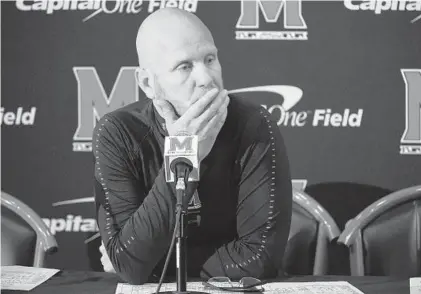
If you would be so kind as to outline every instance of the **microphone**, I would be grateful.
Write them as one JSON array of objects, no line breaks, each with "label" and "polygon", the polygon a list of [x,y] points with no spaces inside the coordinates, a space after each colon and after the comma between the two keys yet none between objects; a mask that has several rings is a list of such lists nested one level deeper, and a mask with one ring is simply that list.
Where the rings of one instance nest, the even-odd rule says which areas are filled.
[{"label": "microphone", "polygon": [[[183,204],[185,196],[187,182],[199,181],[198,136],[185,133],[180,133],[175,136],[166,136],[164,147],[164,162],[166,182],[172,182],[176,181],[176,196],[177,200],[176,207],[176,222],[169,250],[157,289],[155,293],[168,294],[207,294],[202,292],[187,291],[187,233],[185,229],[187,222],[187,207]],[[171,291],[159,292],[161,286],[167,269],[174,245],[175,238],[177,239],[176,248],[176,259],[177,287],[177,291]]]},{"label": "microphone", "polygon": [[165,136],[164,153],[164,163],[166,179],[166,182],[176,182],[181,176],[188,182],[199,181],[200,169],[199,171],[198,146],[198,136],[185,133],[180,133],[175,136]]},{"label": "microphone", "polygon": [[182,178],[186,182],[187,182],[190,174],[193,169],[193,163],[188,158],[184,157],[176,157],[170,164],[170,168],[172,173],[175,174],[175,178],[178,179]]}]

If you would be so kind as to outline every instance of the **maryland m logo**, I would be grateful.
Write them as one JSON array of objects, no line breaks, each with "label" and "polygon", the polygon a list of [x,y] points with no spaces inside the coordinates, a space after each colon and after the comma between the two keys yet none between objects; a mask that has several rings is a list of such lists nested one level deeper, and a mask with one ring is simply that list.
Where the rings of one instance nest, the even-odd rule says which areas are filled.
[{"label": "maryland m logo", "polygon": [[402,69],[401,72],[403,78],[406,86],[405,91],[405,129],[401,139],[400,154],[421,155],[421,69]]},{"label": "maryland m logo", "polygon": [[[255,40],[259,39],[286,40],[308,40],[306,28],[307,26],[301,12],[301,0],[264,1],[258,0],[254,1],[244,0],[241,3],[241,14],[236,25],[236,39],[241,40]],[[281,26],[280,30],[261,30],[260,16],[260,11],[266,23],[280,23],[279,19],[282,11],[283,11],[283,26]]]},{"label": "maryland m logo", "polygon": [[136,67],[122,67],[116,79],[109,96],[107,95],[96,71],[95,67],[74,67],[73,70],[78,86],[78,125],[73,138],[73,151],[79,151],[92,152],[92,133],[97,121],[105,114],[109,112],[134,102],[138,100],[138,88],[134,74]]}]

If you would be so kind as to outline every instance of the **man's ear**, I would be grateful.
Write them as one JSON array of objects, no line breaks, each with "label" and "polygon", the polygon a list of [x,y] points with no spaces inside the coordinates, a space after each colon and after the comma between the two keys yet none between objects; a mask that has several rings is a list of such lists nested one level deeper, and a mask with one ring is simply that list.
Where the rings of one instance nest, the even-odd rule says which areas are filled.
[{"label": "man's ear", "polygon": [[153,99],[155,98],[154,79],[153,75],[146,69],[144,68],[137,68],[135,72],[136,79],[137,83],[139,86],[141,88],[148,98]]}]

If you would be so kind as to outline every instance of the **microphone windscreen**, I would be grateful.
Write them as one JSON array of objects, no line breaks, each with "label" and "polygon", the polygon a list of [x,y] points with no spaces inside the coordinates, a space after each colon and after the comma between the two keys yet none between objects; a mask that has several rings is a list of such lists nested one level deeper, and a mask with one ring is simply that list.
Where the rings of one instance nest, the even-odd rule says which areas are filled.
[{"label": "microphone windscreen", "polygon": [[188,181],[199,181],[199,177],[200,173],[199,169],[198,150],[198,135],[179,135],[177,136],[169,136],[165,137],[164,152],[164,163],[166,178],[167,182],[175,182],[175,175],[171,168],[171,163],[175,160],[179,158],[186,158],[191,162],[192,166],[192,170],[189,176]]}]

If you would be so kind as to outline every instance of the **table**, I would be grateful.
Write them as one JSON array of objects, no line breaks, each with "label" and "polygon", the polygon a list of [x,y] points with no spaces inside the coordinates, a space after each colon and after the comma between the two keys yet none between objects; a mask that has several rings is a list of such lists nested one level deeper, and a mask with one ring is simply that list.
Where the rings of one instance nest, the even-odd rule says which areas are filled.
[{"label": "table", "polygon": [[[96,272],[68,271],[61,271],[47,281],[31,291],[10,291],[2,290],[1,293],[15,294],[19,293],[48,294],[114,294],[118,282],[123,282],[115,274]],[[367,294],[409,294],[409,279],[397,277],[375,277],[371,276],[365,277],[339,276],[300,276],[298,277],[291,277],[283,278],[282,281],[297,282],[320,281],[347,281]]]}]

